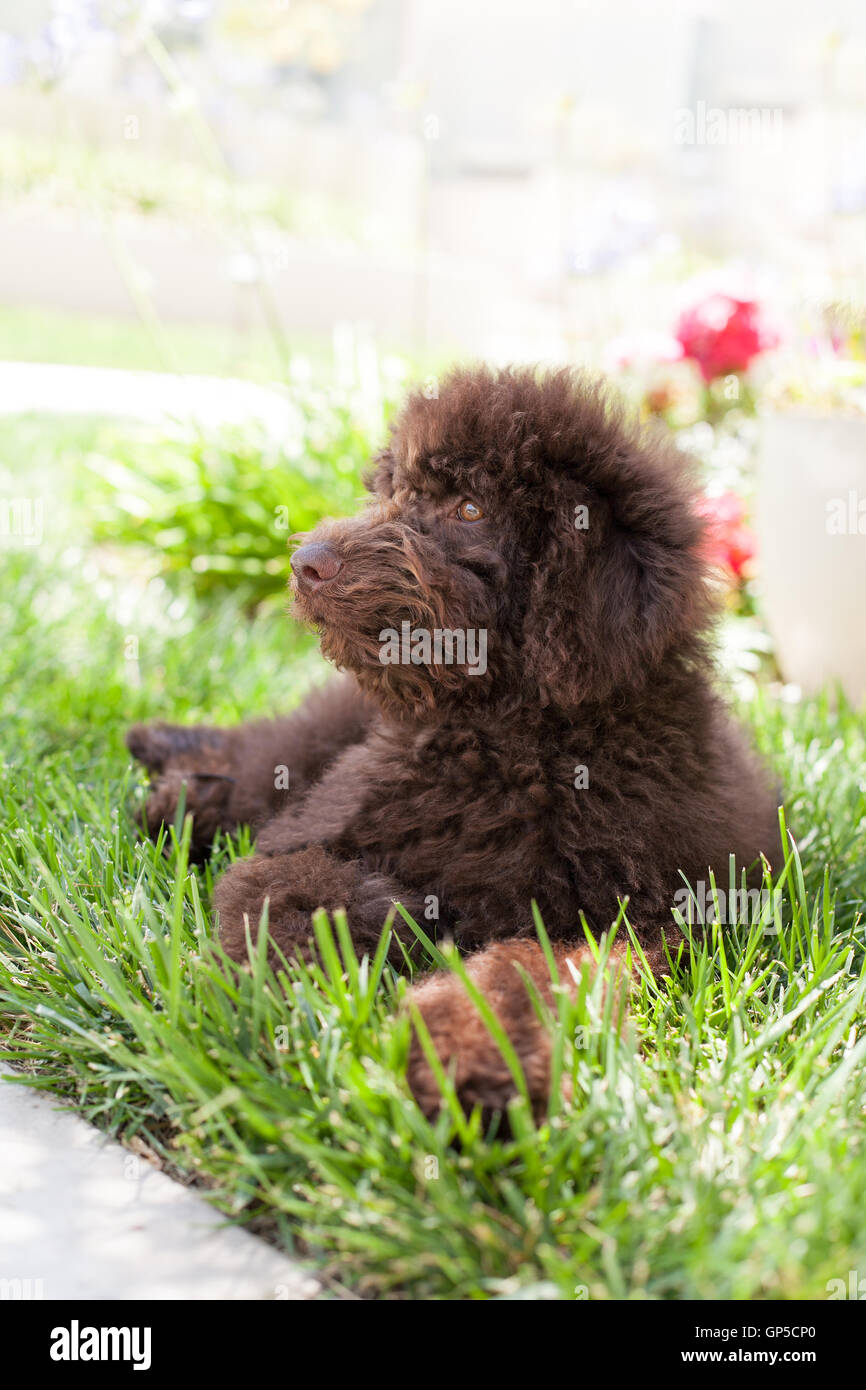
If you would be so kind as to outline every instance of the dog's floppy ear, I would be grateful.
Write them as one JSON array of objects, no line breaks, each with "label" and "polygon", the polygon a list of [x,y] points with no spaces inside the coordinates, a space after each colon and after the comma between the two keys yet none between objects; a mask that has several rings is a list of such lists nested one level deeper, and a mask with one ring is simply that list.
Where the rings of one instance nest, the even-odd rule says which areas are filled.
[{"label": "dog's floppy ear", "polygon": [[564,478],[560,483],[546,553],[535,567],[526,616],[524,649],[544,702],[567,711],[585,701],[606,699],[615,691],[644,684],[652,668],[679,649],[683,656],[694,655],[713,608],[703,544],[704,527],[681,459],[670,450],[661,449],[653,459],[635,443],[633,457],[621,454],[612,475],[586,487]]},{"label": "dog's floppy ear", "polygon": [[364,472],[363,481],[367,490],[382,497],[391,497],[393,493],[393,483],[395,463],[391,448],[384,448],[372,459],[371,463]]}]

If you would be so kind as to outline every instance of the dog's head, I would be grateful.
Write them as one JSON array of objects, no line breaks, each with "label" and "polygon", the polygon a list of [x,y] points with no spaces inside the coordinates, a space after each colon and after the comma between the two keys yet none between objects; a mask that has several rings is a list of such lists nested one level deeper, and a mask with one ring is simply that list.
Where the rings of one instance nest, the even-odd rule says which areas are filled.
[{"label": "dog's head", "polygon": [[539,375],[527,369],[495,371],[481,368],[455,371],[433,392],[418,392],[409,397],[367,482],[374,497],[364,512],[352,520],[323,522],[291,557],[296,613],[319,628],[324,654],[350,671],[384,704],[419,714],[466,702],[550,704],[567,713],[583,702],[607,698],[614,690],[643,684],[666,656],[693,651],[711,609],[702,542],[703,530],[686,461],[673,445],[629,427],[598,381],[567,371]]}]

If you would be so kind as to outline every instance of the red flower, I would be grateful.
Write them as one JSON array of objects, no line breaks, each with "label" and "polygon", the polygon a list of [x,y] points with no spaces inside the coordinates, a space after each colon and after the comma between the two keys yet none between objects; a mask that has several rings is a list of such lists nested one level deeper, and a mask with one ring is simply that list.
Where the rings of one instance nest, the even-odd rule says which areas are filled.
[{"label": "red flower", "polygon": [[742,498],[730,491],[714,497],[703,497],[698,504],[698,512],[707,519],[706,540],[706,552],[710,563],[726,569],[739,580],[751,571],[751,565],[756,553],[755,537],[749,526],[745,523],[746,509]]},{"label": "red flower", "polygon": [[746,370],[758,354],[777,345],[778,337],[762,320],[760,307],[756,301],[741,299],[717,291],[684,312],[678,322],[675,335],[686,356],[696,361],[706,382],[727,374]]}]

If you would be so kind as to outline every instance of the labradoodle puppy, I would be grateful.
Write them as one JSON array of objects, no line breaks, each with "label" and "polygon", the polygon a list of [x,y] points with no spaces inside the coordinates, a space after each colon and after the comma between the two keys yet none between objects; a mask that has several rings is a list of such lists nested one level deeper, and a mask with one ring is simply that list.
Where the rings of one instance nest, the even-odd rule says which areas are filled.
[{"label": "labradoodle puppy", "polygon": [[[451,936],[471,955],[468,968],[510,1034],[536,1107],[544,1108],[549,1078],[549,1043],[524,978],[550,999],[550,972],[534,930],[531,902],[536,901],[566,982],[587,951],[580,912],[596,935],[611,926],[622,901],[652,965],[664,964],[664,935],[684,881],[707,881],[709,868],[727,883],[730,853],[747,869],[776,848],[776,816],[769,781],[714,691],[707,633],[714,612],[701,525],[687,463],[673,445],[630,426],[599,384],[569,371],[454,370],[434,398],[411,395],[368,479],[373,498],[356,519],[323,522],[292,555],[294,611],[320,631],[322,651],[344,674],[311,694],[293,716],[231,728],[135,727],[127,745],[154,775],[145,817],[150,830],[174,819],[181,788],[193,820],[194,849],[204,854],[215,833],[248,822],[258,834],[254,856],[233,864],[216,886],[221,941],[234,958],[243,959],[267,901],[272,944],[288,957],[310,950],[312,912],[345,908],[357,947],[372,950],[390,911],[396,933],[410,950],[416,938],[392,905],[399,902],[432,936]],[[438,971],[414,986],[413,997],[464,1104],[496,1111],[514,1092],[510,1073],[458,977]],[[439,1106],[439,1091],[416,1037],[410,1059],[409,1084],[428,1114]]]}]

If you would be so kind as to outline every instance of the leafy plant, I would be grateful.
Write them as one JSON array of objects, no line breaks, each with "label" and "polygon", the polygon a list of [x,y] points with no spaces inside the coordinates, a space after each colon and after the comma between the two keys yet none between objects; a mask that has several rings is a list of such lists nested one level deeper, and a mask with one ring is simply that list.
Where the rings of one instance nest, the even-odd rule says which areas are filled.
[{"label": "leafy plant", "polygon": [[324,514],[343,515],[355,510],[363,490],[362,474],[374,448],[370,430],[361,425],[349,399],[314,391],[294,396],[291,436],[276,441],[262,430],[233,428],[214,433],[157,430],[117,433],[85,457],[89,475],[99,486],[89,485],[89,502],[95,536],[99,541],[148,547],[160,575],[190,582],[197,593],[206,594],[238,587],[252,604],[285,588],[288,571],[287,543],[291,534],[312,528]]}]

